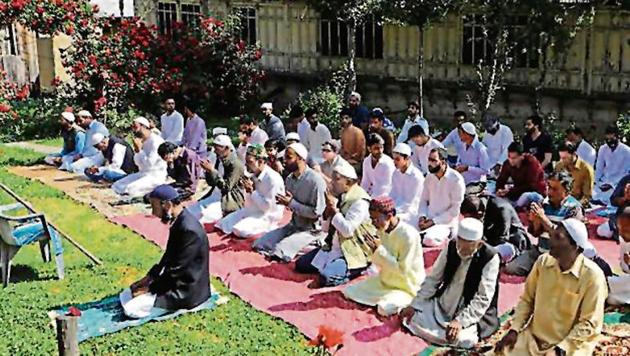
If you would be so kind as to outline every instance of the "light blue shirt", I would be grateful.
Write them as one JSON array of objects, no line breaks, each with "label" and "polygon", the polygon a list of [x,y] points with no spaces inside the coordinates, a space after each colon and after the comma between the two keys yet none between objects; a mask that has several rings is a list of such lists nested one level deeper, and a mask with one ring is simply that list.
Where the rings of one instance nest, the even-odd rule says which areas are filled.
[{"label": "light blue shirt", "polygon": [[398,138],[397,143],[405,143],[409,140],[408,136],[408,132],[411,127],[415,125],[418,125],[422,127],[426,135],[430,135],[429,128],[429,124],[427,120],[423,118],[418,115],[411,121],[408,117],[405,121],[402,129]]},{"label": "light blue shirt", "polygon": [[101,152],[93,146],[92,137],[95,133],[100,133],[107,137],[109,136],[109,132],[105,125],[95,120],[93,120],[89,126],[85,134],[85,142],[82,154],[83,157],[90,157],[96,155]]},{"label": "light blue shirt", "polygon": [[467,146],[462,142],[462,148],[458,153],[458,165],[464,165],[468,166],[468,170],[462,173],[466,184],[481,181],[487,175],[492,165],[487,152],[487,148],[475,137],[471,145]]},{"label": "light blue shirt", "polygon": [[77,130],[77,131],[75,135],[75,147],[73,151],[68,152],[64,152],[63,148],[59,155],[62,156],[70,155],[73,156],[82,152],[83,152],[85,143],[85,138],[86,136],[84,132],[82,131]]}]

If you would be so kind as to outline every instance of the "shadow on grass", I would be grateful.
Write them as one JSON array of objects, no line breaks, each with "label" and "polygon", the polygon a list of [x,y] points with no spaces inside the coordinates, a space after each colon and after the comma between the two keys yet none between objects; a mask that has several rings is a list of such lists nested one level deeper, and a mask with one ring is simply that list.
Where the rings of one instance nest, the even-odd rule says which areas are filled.
[{"label": "shadow on grass", "polygon": [[30,266],[26,265],[19,264],[17,265],[11,265],[11,271],[10,284],[20,283],[21,282],[44,281],[53,280],[57,278],[53,276],[40,276],[37,270]]}]

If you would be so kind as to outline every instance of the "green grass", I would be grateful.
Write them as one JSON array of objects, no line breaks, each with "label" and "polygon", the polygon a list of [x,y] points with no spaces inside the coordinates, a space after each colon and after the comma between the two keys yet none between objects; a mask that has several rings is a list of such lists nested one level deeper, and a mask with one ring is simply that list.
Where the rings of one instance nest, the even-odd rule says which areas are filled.
[{"label": "green grass", "polygon": [[59,147],[63,146],[63,140],[60,136],[55,138],[50,138],[38,140],[33,141],[34,143],[44,145],[46,146]]},{"label": "green grass", "polygon": [[[23,247],[14,260],[12,283],[5,289],[0,291],[0,355],[56,354],[55,332],[49,324],[48,311],[66,305],[73,305],[95,300],[114,294],[142,276],[161,256],[160,249],[129,230],[109,222],[97,212],[72,200],[56,189],[8,173],[5,166],[21,163],[32,163],[43,156],[28,150],[0,147],[0,181],[10,187],[18,194],[32,203],[36,209],[46,213],[47,217],[103,261],[103,266],[95,266],[75,248],[64,241],[64,256],[66,264],[66,280],[57,281],[54,263],[43,263],[37,245]],[[294,328],[278,319],[256,310],[229,292],[221,282],[213,278],[212,283],[220,293],[230,296],[230,301],[214,310],[185,315],[172,320],[148,324],[84,342],[80,346],[83,354],[203,354],[207,355],[278,354],[300,355],[313,353],[315,350],[306,346],[304,337]],[[6,193],[0,191],[0,204],[13,202]]]}]

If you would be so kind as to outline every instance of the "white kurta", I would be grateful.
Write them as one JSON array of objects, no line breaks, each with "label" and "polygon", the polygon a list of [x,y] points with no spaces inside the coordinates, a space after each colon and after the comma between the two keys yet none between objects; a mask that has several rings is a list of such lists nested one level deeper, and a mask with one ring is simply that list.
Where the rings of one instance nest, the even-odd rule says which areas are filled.
[{"label": "white kurta", "polygon": [[86,168],[103,165],[105,160],[101,151],[94,147],[93,137],[97,132],[105,136],[109,136],[109,132],[105,125],[98,121],[93,120],[86,131],[85,136],[85,142],[82,154],[83,157],[75,162],[72,162],[72,158],[63,161],[61,169],[67,169],[67,170],[77,174],[83,174]]},{"label": "white kurta", "polygon": [[439,245],[445,240],[444,234],[445,230],[449,232],[452,237],[457,234],[459,211],[464,198],[465,188],[464,179],[458,172],[448,167],[444,175],[440,180],[435,174],[429,174],[425,179],[424,185],[420,201],[419,212],[419,216],[423,216],[434,221],[435,225],[426,231],[425,241],[431,241]]},{"label": "white kurta", "polygon": [[102,174],[106,171],[114,172],[122,174],[128,174],[121,169],[125,156],[126,150],[126,146],[119,144],[115,144],[112,153],[112,160],[107,164],[98,168],[98,174]]},{"label": "white kurta", "polygon": [[617,276],[608,277],[609,292],[607,302],[613,305],[619,305],[630,304],[630,265],[624,261],[624,255],[630,254],[630,242],[627,242],[620,237],[620,267],[623,272]]},{"label": "white kurta", "polygon": [[305,142],[307,138],[308,134],[308,132],[310,129],[310,125],[307,119],[303,118],[298,124],[297,128],[297,132],[300,138],[300,142]]},{"label": "white kurta", "polygon": [[376,305],[378,313],[385,316],[394,315],[410,304],[416,295],[425,277],[423,253],[420,237],[416,229],[401,221],[391,233],[378,232],[381,243],[372,256],[372,263],[378,270],[378,275],[372,276],[346,288],[343,292],[346,297],[359,303],[372,306]]},{"label": "white kurta", "polygon": [[372,165],[372,156],[371,154],[363,160],[361,187],[373,198],[389,195],[392,189],[392,180],[393,174],[396,169],[393,160],[385,154],[382,155],[374,168]]},{"label": "white kurta", "polygon": [[183,136],[184,128],[184,119],[182,115],[177,111],[173,111],[169,116],[165,113],[161,116],[160,120],[161,124],[161,135],[164,140],[176,144],[181,144]]},{"label": "white kurta", "polygon": [[431,151],[436,148],[445,148],[438,140],[432,138],[423,146],[414,145],[413,151],[411,159],[414,164],[424,175],[428,175],[428,157]]},{"label": "white kurta", "polygon": [[217,223],[217,227],[227,234],[233,233],[235,235],[242,238],[248,238],[268,232],[278,227],[284,215],[284,206],[277,204],[275,197],[279,194],[285,194],[285,189],[284,182],[281,175],[266,165],[258,177],[253,177],[255,189],[246,200],[243,208],[233,212],[222,219]]},{"label": "white kurta", "polygon": [[[593,192],[593,199],[602,201],[608,203],[616,185],[630,170],[630,147],[620,142],[613,152],[609,146],[605,144],[600,147],[597,158],[595,174],[595,184]],[[610,184],[613,188],[606,191],[601,190],[602,184]]]},{"label": "white kurta", "polygon": [[324,124],[319,123],[316,128],[316,130],[312,130],[310,127],[306,133],[306,139],[302,142],[308,150],[309,159],[316,164],[321,164],[324,160],[322,153],[322,146],[325,142],[333,140],[331,134],[328,128]]},{"label": "white kurta", "polygon": [[[442,295],[438,298],[433,298],[442,280],[447,261],[448,248],[444,248],[440,253],[430,273],[425,280],[418,294],[411,304],[417,312],[404,324],[411,332],[429,342],[444,345],[451,345],[464,348],[471,348],[479,341],[477,325],[489,307],[495,293],[500,264],[500,259],[498,254],[484,266],[480,283],[477,292],[470,302],[465,308],[463,304],[463,291],[466,278],[472,259],[462,260],[450,283]],[[452,320],[457,320],[462,324],[462,329],[454,343],[446,340],[446,327]]]},{"label": "white kurta", "polygon": [[512,131],[507,125],[500,124],[499,128],[495,134],[493,135],[487,132],[486,131],[482,141],[487,148],[487,151],[491,168],[498,164],[503,164],[507,160],[508,152],[508,147],[514,140]]},{"label": "white kurta", "polygon": [[257,144],[264,145],[267,140],[268,140],[268,136],[267,133],[258,126],[252,132],[249,139],[248,143],[253,144]]},{"label": "white kurta", "polygon": [[457,127],[450,132],[442,142],[442,143],[447,150],[449,155],[452,156],[458,155],[463,145],[464,145],[459,135]]},{"label": "white kurta", "polygon": [[582,140],[578,146],[576,152],[579,158],[580,158],[591,165],[591,167],[595,167],[596,155],[596,150],[593,148],[594,147],[584,140]]},{"label": "white kurta", "polygon": [[395,202],[397,216],[403,221],[407,223],[415,226],[417,222],[419,204],[425,179],[421,172],[411,163],[404,173],[397,168],[393,174],[392,183],[392,188],[390,196]]},{"label": "white kurta", "polygon": [[167,165],[157,152],[158,148],[164,141],[162,137],[152,133],[148,139],[144,142],[141,150],[134,155],[134,161],[138,167],[139,171],[129,175],[119,180],[112,185],[113,190],[118,194],[133,197],[141,197],[150,192],[156,187],[166,182],[167,172]]}]

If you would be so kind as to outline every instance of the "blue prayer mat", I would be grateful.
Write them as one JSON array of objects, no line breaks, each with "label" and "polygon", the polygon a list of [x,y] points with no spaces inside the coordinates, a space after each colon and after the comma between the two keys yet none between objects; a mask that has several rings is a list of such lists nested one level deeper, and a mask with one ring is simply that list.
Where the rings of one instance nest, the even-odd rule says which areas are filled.
[{"label": "blue prayer mat", "polygon": [[[82,342],[91,338],[117,332],[123,329],[142,325],[152,320],[161,321],[177,317],[182,314],[206,310],[214,309],[220,296],[218,293],[214,293],[208,300],[195,308],[190,310],[180,309],[163,315],[148,317],[140,319],[131,319],[126,316],[120,303],[118,295],[110,296],[99,301],[91,302],[80,305],[74,305],[81,311],[81,315],[78,320],[78,341]],[[71,306],[67,306],[54,312],[60,315],[65,315]]]}]

